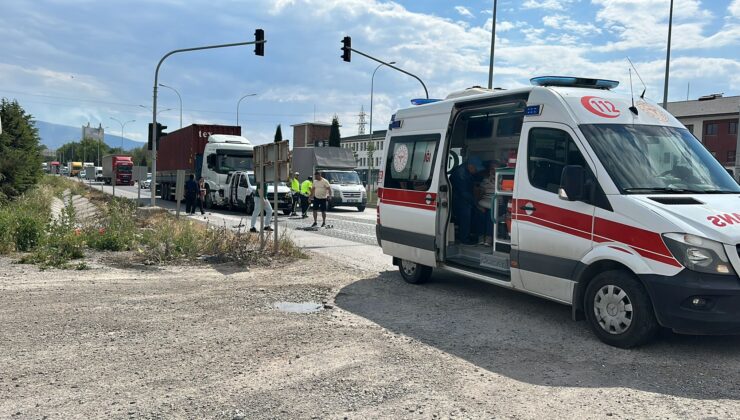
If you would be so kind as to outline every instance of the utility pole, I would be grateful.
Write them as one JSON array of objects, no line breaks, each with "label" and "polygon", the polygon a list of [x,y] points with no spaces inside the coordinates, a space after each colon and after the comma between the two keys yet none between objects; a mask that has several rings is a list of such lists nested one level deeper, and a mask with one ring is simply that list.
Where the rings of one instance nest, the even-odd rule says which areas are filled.
[{"label": "utility pole", "polygon": [[667,110],[667,103],[669,80],[669,76],[670,56],[671,46],[672,24],[673,7],[674,1],[672,0],[670,2],[668,34],[667,46],[666,65],[664,83],[663,103],[662,105],[665,110]]},{"label": "utility pole", "polygon": [[493,7],[492,27],[491,38],[490,58],[489,67],[488,85],[488,89],[493,89],[493,68],[494,62],[495,40],[496,26],[497,4],[497,0],[494,0]]}]

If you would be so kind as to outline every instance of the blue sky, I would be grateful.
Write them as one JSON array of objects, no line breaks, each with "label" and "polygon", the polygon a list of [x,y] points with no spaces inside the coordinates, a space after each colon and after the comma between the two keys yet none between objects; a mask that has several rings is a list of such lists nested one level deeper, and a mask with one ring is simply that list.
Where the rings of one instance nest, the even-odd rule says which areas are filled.
[{"label": "blue sky", "polygon": [[[355,54],[350,64],[340,60],[340,39],[351,34],[356,49],[397,62],[399,66],[421,76],[433,97],[443,97],[452,91],[487,83],[492,0],[394,0],[124,0],[3,0],[0,9],[0,97],[15,98],[38,119],[73,126],[102,123],[110,133],[120,134],[120,126],[109,117],[137,121],[126,126],[126,137],[144,141],[151,113],[137,105],[150,106],[154,71],[158,58],[171,49],[252,40],[255,27],[266,30],[266,57],[255,57],[252,46],[183,54],[170,57],[160,70],[160,81],[178,89],[183,99],[183,124],[200,123],[235,124],[237,99],[248,93],[258,94],[242,101],[240,119],[244,134],[258,144],[272,139],[276,125],[281,122],[285,137],[292,137],[291,124],[312,120],[329,121],[334,113],[340,117],[343,135],[356,134],[359,108],[369,111],[371,74],[376,64]],[[556,74],[611,78],[622,81],[621,89],[629,91],[627,56],[631,58],[648,86],[647,97],[660,102],[662,98],[669,0],[499,0],[494,85],[509,88],[526,85],[532,76]],[[736,96],[740,91],[740,0],[675,0],[675,7],[669,100],[684,100],[690,83],[690,97],[719,92]],[[389,69],[380,69],[375,78],[374,129],[382,129],[397,108],[409,106],[408,99],[424,95],[417,81]],[[178,100],[172,90],[160,89],[160,109],[173,108],[159,116],[171,129],[179,127]]]}]

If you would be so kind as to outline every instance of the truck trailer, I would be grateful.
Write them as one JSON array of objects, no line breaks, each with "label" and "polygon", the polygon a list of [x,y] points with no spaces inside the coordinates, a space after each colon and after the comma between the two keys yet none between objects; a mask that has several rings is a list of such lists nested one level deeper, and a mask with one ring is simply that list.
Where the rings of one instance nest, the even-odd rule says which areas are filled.
[{"label": "truck trailer", "polygon": [[115,185],[133,185],[133,178],[132,174],[133,166],[133,162],[131,156],[117,155],[107,155],[102,157],[103,171],[102,177],[105,184],[111,184],[115,178]]},{"label": "truck trailer", "polygon": [[356,207],[360,211],[364,211],[367,203],[367,193],[355,169],[356,163],[352,150],[338,147],[311,147],[309,148],[294,148],[292,156],[293,171],[298,172],[301,181],[312,175],[317,171],[330,182],[332,191],[328,201],[329,207],[344,206]]},{"label": "truck trailer", "polygon": [[156,181],[163,199],[174,200],[177,175],[177,170],[184,170],[186,179],[192,174],[198,179],[203,176],[206,185],[205,206],[209,208],[228,204],[228,198],[225,193],[229,172],[253,170],[253,146],[247,139],[241,136],[241,127],[235,126],[193,124],[170,133],[161,139],[158,147]]}]

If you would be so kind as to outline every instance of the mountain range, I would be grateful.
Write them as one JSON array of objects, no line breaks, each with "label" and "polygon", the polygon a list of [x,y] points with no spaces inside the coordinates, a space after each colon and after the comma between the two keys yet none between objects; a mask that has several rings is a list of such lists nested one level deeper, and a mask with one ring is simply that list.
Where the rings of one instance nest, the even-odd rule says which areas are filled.
[{"label": "mountain range", "polygon": [[[36,120],[35,125],[38,130],[42,145],[46,146],[49,150],[54,150],[66,143],[76,141],[80,141],[82,127],[76,127],[63,125]],[[104,140],[105,144],[111,147],[123,147],[124,150],[129,150],[146,145],[146,143],[137,141],[106,133]]]}]

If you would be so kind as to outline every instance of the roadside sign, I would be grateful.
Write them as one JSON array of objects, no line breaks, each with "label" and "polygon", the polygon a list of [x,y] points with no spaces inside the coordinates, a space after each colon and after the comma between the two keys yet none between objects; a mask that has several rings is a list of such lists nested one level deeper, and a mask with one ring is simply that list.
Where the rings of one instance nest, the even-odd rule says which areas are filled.
[{"label": "roadside sign", "polygon": [[[271,143],[255,146],[254,151],[255,179],[260,183],[273,182],[273,188],[274,240],[273,249],[273,254],[277,254],[279,246],[278,223],[278,197],[279,181],[288,181],[289,175],[290,157],[289,142],[287,140],[276,143]],[[260,232],[264,232],[264,222],[262,212],[260,212],[260,223],[263,228]],[[261,250],[264,246],[264,236],[260,233]]]}]

